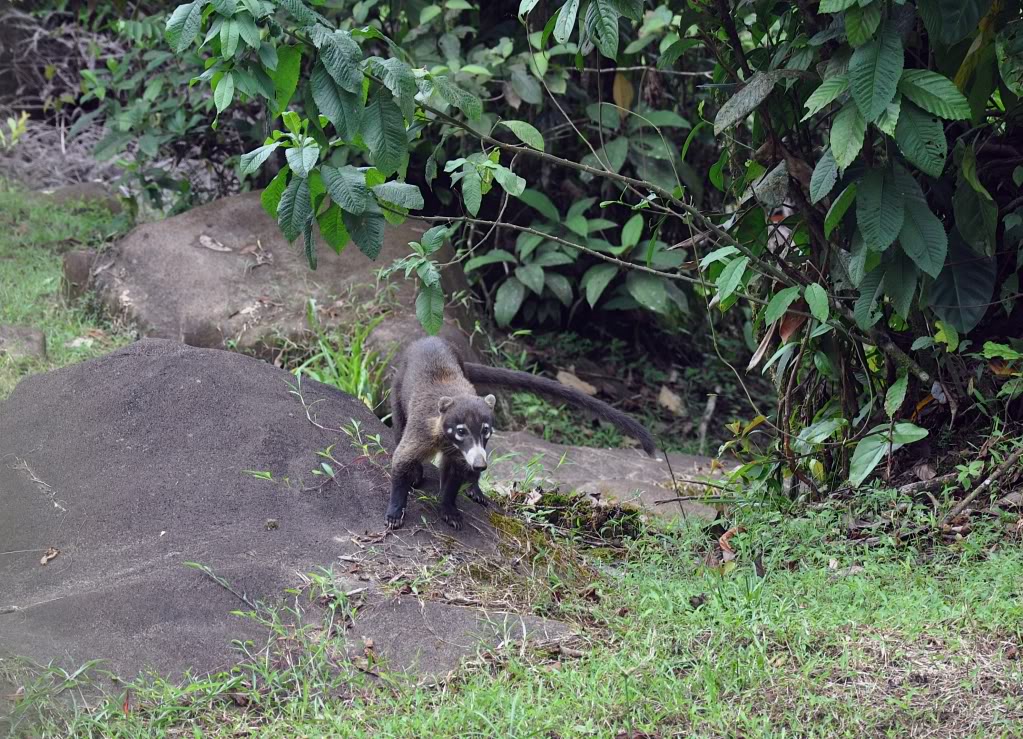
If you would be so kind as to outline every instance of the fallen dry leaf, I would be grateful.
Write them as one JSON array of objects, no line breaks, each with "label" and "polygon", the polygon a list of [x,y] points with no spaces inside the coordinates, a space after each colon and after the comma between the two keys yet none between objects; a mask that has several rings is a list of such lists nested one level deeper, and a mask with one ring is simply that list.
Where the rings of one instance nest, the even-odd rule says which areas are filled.
[{"label": "fallen dry leaf", "polygon": [[51,547],[50,546],[41,559],[40,564],[45,566],[51,561],[57,557],[60,553],[58,549]]},{"label": "fallen dry leaf", "polygon": [[771,324],[756,351],[750,361],[746,369],[750,371],[756,367],[762,360],[771,344],[773,337],[778,325],[777,321]]},{"label": "fallen dry leaf", "polygon": [[684,411],[681,397],[676,393],[666,386],[662,385],[658,397],[658,403],[672,413],[676,415],[682,415]]},{"label": "fallen dry leaf", "polygon": [[730,529],[720,536],[718,543],[723,552],[730,552],[734,554],[734,550],[730,543],[730,539],[737,534],[745,531],[744,527],[738,526]]},{"label": "fallen dry leaf", "polygon": [[[787,343],[792,337],[806,321],[806,315],[787,312],[780,322],[779,333],[783,343]],[[797,307],[806,310],[805,305],[797,304]]]},{"label": "fallen dry leaf", "polygon": [[935,478],[937,474],[936,471],[932,465],[926,462],[920,462],[912,468],[912,471],[919,481],[929,481]]},{"label": "fallen dry leaf", "polygon": [[233,250],[229,247],[225,246],[220,242],[205,234],[199,235],[199,242],[201,246],[215,252],[229,252]]},{"label": "fallen dry leaf", "polygon": [[579,378],[573,373],[565,371],[559,371],[556,377],[557,381],[562,384],[575,389],[589,396],[595,396],[597,392],[597,388],[589,383]]}]

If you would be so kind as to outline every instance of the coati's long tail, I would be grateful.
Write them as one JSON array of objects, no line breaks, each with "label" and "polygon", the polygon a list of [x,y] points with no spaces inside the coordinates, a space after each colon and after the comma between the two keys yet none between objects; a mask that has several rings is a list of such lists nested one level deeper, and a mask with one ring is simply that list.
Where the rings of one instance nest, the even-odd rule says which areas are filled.
[{"label": "coati's long tail", "polygon": [[655,456],[656,448],[655,440],[648,430],[630,416],[597,399],[588,396],[577,390],[550,379],[520,371],[493,367],[471,363],[464,363],[463,368],[465,375],[470,382],[532,392],[578,406],[613,424],[627,435],[639,441],[648,455]]}]

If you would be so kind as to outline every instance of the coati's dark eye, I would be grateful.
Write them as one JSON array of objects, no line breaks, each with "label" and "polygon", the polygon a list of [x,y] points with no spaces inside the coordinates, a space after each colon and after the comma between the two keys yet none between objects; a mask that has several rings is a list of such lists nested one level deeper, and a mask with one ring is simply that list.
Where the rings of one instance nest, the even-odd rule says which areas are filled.
[{"label": "coati's dark eye", "polygon": [[456,427],[455,432],[456,438],[461,439],[465,438],[468,432],[464,425],[460,425]]},{"label": "coati's dark eye", "polygon": [[482,433],[484,438],[489,438],[491,434],[491,427],[485,423],[482,427]]}]

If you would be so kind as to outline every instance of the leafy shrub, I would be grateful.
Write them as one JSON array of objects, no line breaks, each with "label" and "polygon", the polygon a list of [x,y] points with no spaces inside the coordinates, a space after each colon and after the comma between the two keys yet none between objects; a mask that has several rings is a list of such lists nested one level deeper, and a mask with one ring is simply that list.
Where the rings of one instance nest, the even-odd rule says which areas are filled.
[{"label": "leafy shrub", "polygon": [[[241,173],[252,174],[280,149],[287,161],[263,194],[289,241],[302,237],[311,264],[315,265],[314,225],[335,250],[352,241],[372,259],[379,253],[384,225],[425,207],[424,186],[441,202],[458,197],[466,216],[443,216],[402,265],[420,281],[420,320],[436,331],[444,301],[432,256],[457,222],[468,225],[467,251],[475,252],[479,229],[518,231],[514,247],[472,255],[470,269],[502,270],[494,305],[498,322],[548,318],[581,304],[645,308],[670,315],[699,299],[711,310],[734,311],[739,303],[753,305],[751,333],[762,337],[749,367],[771,368],[781,395],[777,408],[738,428],[737,448],[765,422],[775,430],[775,460],[756,459],[739,474],[777,488],[790,473],[811,490],[845,472],[859,485],[893,449],[928,434],[902,411],[909,398],[953,406],[964,393],[959,383],[974,334],[997,335],[998,311],[1015,312],[1021,259],[1020,8],[1018,2],[838,0],[796,4],[618,0],[575,0],[549,5],[532,0],[514,4],[521,26],[505,25],[501,2],[477,14],[467,2],[368,4],[316,9],[299,0],[198,0],[178,6],[168,21],[168,40],[179,54],[190,53],[199,37],[218,116],[233,102],[260,99],[284,125],[242,158]],[[660,84],[693,59],[714,59],[710,83],[670,88],[701,120],[692,127],[673,103],[650,109],[646,99],[666,99],[645,81],[638,101],[629,68]],[[722,153],[693,171],[685,167],[690,146],[711,128],[702,115],[710,94],[726,96],[712,122]],[[592,89],[586,121],[550,117],[563,99],[575,110]],[[508,40],[482,47],[474,42],[506,29]],[[572,205],[558,206],[537,190],[565,193]],[[522,113],[509,121],[490,112],[502,104]],[[579,147],[551,150],[564,133]],[[576,74],[593,74],[593,88],[576,83]],[[604,68],[610,68],[610,100],[604,101]],[[503,217],[513,202],[516,218]]]}]

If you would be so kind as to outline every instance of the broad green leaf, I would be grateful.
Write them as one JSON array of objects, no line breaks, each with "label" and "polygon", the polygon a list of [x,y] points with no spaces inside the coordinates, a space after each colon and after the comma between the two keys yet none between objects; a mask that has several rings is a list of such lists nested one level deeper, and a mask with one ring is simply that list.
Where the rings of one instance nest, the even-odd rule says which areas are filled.
[{"label": "broad green leaf", "polygon": [[804,293],[807,304],[810,310],[811,315],[821,323],[826,323],[830,317],[830,311],[827,293],[823,287],[818,283],[814,283],[805,287]]},{"label": "broad green leaf", "polygon": [[338,254],[342,252],[350,240],[350,236],[344,225],[342,210],[336,202],[331,204],[328,209],[317,215],[317,221],[322,239]]},{"label": "broad green leaf", "polygon": [[[236,15],[234,19],[238,27],[241,38],[245,41],[246,45],[253,49],[259,50],[261,46],[261,39],[259,30],[256,25],[251,14],[244,11]],[[272,68],[277,65],[268,65]]]},{"label": "broad green leaf", "polygon": [[765,325],[769,326],[783,317],[792,303],[799,298],[800,290],[798,286],[785,288],[774,295],[769,302],[765,311],[764,317]]},{"label": "broad green leaf", "polygon": [[674,111],[670,110],[658,110],[641,113],[643,118],[635,117],[635,125],[648,125],[660,128],[672,128],[670,127],[690,129],[692,126],[690,122]]},{"label": "broad green leaf", "polygon": [[586,299],[590,306],[594,307],[607,286],[617,273],[618,269],[615,264],[602,263],[590,267],[584,275],[580,284],[585,291]]},{"label": "broad green leaf", "polygon": [[240,174],[244,176],[255,173],[277,148],[282,144],[278,141],[258,148],[243,155],[240,160]]},{"label": "broad green leaf", "polygon": [[523,193],[525,189],[526,181],[506,167],[499,165],[492,170],[494,178],[508,194],[517,197]]},{"label": "broad green leaf", "polygon": [[545,273],[545,285],[566,308],[571,305],[573,298],[573,292],[571,283],[565,276],[555,272],[550,271]]},{"label": "broad green leaf", "polygon": [[418,210],[424,208],[425,203],[418,186],[410,183],[395,181],[390,181],[372,188],[375,195],[381,200],[411,210]]},{"label": "broad green leaf", "polygon": [[869,4],[864,7],[857,5],[849,8],[844,15],[846,33],[849,43],[854,47],[862,46],[870,40],[879,27],[882,16],[882,3],[878,1]]},{"label": "broad green leaf", "polygon": [[729,262],[722,271],[716,282],[718,290],[719,301],[723,302],[733,294],[735,293],[741,283],[747,267],[750,261],[748,257],[744,256]]},{"label": "broad green leaf", "polygon": [[464,170],[464,175],[462,179],[462,195],[465,206],[471,215],[476,216],[481,206],[482,196],[482,180],[479,172],[474,165],[468,164]]},{"label": "broad green leaf", "polygon": [[520,3],[518,11],[518,15],[521,17],[528,15],[539,2],[539,0],[520,0]]},{"label": "broad green leaf", "polygon": [[506,127],[521,141],[532,148],[540,151],[544,151],[544,140],[542,134],[532,125],[523,121],[512,120],[508,121],[501,121],[501,125]]},{"label": "broad green leaf", "polygon": [[439,332],[443,325],[445,301],[442,286],[438,282],[433,284],[420,283],[416,300],[416,316],[425,331],[430,335],[435,335]]},{"label": "broad green leaf", "polygon": [[972,248],[981,253],[990,256],[994,255],[995,251],[998,220],[998,208],[989,192],[980,181],[977,172],[976,154],[972,145],[964,148],[953,202],[953,206],[957,230]]},{"label": "broad green leaf", "polygon": [[559,211],[547,195],[537,190],[527,188],[518,198],[532,208],[540,213],[550,221],[558,223],[562,220]]},{"label": "broad green leaf", "polygon": [[322,65],[318,63],[314,68],[311,75],[310,88],[319,113],[327,117],[341,139],[350,142],[360,135],[363,110],[361,95],[348,92],[340,88]]},{"label": "broad green leaf", "polygon": [[168,19],[166,26],[166,37],[170,45],[177,54],[183,54],[192,44],[201,27],[204,2],[197,1],[178,6]]},{"label": "broad green leaf", "polygon": [[326,187],[331,199],[346,211],[357,215],[363,213],[366,209],[369,196],[365,175],[350,165],[339,168],[324,165],[320,170]]},{"label": "broad green leaf", "polygon": [[855,320],[858,327],[865,331],[874,325],[880,317],[880,313],[875,310],[879,295],[883,275],[883,271],[879,266],[864,275],[859,286],[860,294],[855,302],[853,311]]},{"label": "broad green leaf", "polygon": [[853,487],[857,487],[864,482],[882,460],[889,447],[888,439],[882,434],[871,434],[860,440],[855,447],[850,463],[850,474],[849,481]]},{"label": "broad green leaf", "polygon": [[807,110],[801,121],[807,120],[828,105],[833,102],[844,92],[848,89],[848,79],[846,74],[840,74],[825,80],[810,96],[804,104]]},{"label": "broad green leaf", "polygon": [[857,0],[821,0],[819,7],[819,12],[833,14],[841,12],[851,7],[857,3]]},{"label": "broad green leaf", "polygon": [[507,327],[515,317],[525,297],[525,287],[516,277],[510,277],[497,288],[494,307],[495,320],[500,327]]},{"label": "broad green leaf", "polygon": [[893,448],[896,450],[907,444],[914,443],[928,437],[928,431],[909,422],[895,423],[895,425],[892,435]]},{"label": "broad green leaf", "polygon": [[234,77],[232,73],[227,73],[219,82],[214,92],[214,101],[218,114],[222,112],[230,105],[233,98],[235,86],[234,83]]},{"label": "broad green leaf", "polygon": [[467,261],[464,266],[464,272],[468,273],[486,265],[500,262],[511,263],[513,264],[517,262],[515,256],[503,249],[494,249],[484,254],[473,258]]},{"label": "broad green leaf", "polygon": [[[629,137],[622,136],[607,142],[603,147],[596,149],[596,156],[591,152],[582,157],[581,164],[600,170],[606,169],[616,173],[620,171],[626,162],[629,148]],[[581,176],[586,182],[594,175],[584,172]]]},{"label": "broad green leaf", "polygon": [[942,320],[964,335],[969,334],[982,320],[992,301],[996,279],[996,263],[994,259],[977,254],[967,245],[957,233],[953,231],[949,251],[949,262],[930,287],[929,296],[931,308]]},{"label": "broad green leaf", "polygon": [[313,213],[308,179],[296,176],[292,178],[280,200],[277,216],[282,233],[289,242],[293,242],[297,237],[303,233],[307,225],[312,221]]},{"label": "broad green leaf", "polygon": [[1023,21],[1018,19],[1005,25],[998,33],[996,40],[996,57],[1001,78],[1007,88],[1016,96],[1023,96]]},{"label": "broad green leaf", "polygon": [[556,41],[560,44],[565,44],[570,37],[575,26],[578,12],[580,4],[580,0],[566,0],[561,9],[554,27],[553,34]]},{"label": "broad green leaf", "polygon": [[364,111],[363,122],[363,137],[373,157],[373,164],[386,176],[393,174],[401,168],[407,155],[408,143],[404,121],[401,111],[391,98],[389,93],[378,91]]},{"label": "broad green leaf", "polygon": [[857,187],[856,183],[852,183],[834,200],[825,218],[824,229],[826,238],[830,238],[831,234],[840,223],[850,207],[856,199]]},{"label": "broad green leaf", "polygon": [[426,231],[421,238],[421,244],[424,250],[428,254],[432,254],[442,247],[449,236],[451,229],[446,226],[434,226]]},{"label": "broad green leaf", "polygon": [[883,169],[871,169],[860,181],[857,191],[857,223],[867,246],[874,251],[884,251],[896,240],[902,227],[904,218],[904,195],[890,166]]},{"label": "broad green leaf", "polygon": [[341,89],[356,94],[362,95],[363,73],[360,67],[363,57],[361,49],[349,33],[343,30],[337,30],[325,38],[321,44],[319,58],[325,68]]},{"label": "broad green leaf", "polygon": [[776,75],[757,71],[742,89],[733,95],[719,110],[714,122],[714,129],[715,135],[719,135],[725,130],[745,120],[770,94],[773,89],[777,79]]},{"label": "broad green leaf", "polygon": [[237,50],[240,36],[240,31],[238,23],[232,19],[226,19],[221,26],[220,32],[221,50],[221,55],[224,59],[228,59],[232,58]]},{"label": "broad green leaf", "polygon": [[899,234],[899,242],[905,252],[921,270],[936,278],[942,270],[948,249],[948,238],[941,222],[930,209],[919,185],[908,171],[895,164],[896,183],[905,195],[904,221]]},{"label": "broad green leaf", "polygon": [[363,253],[371,259],[377,259],[382,248],[385,230],[385,220],[374,204],[361,214],[355,214],[345,211],[343,215],[344,224],[352,239]]},{"label": "broad green leaf", "polygon": [[1009,362],[1013,362],[1023,360],[1023,353],[1017,351],[1006,344],[988,341],[986,341],[983,346],[981,354],[988,360],[997,359],[1001,359]]},{"label": "broad green leaf", "polygon": [[909,69],[903,71],[898,87],[899,92],[920,108],[943,119],[958,120],[969,119],[971,115],[970,103],[947,77],[924,69]]},{"label": "broad green leaf", "polygon": [[622,228],[621,237],[621,246],[626,248],[635,246],[638,243],[643,230],[644,224],[643,218],[641,214],[637,213],[630,218]]},{"label": "broad green leaf", "polygon": [[264,42],[259,45],[258,53],[261,64],[271,72],[277,69],[279,61],[276,47],[269,43]]},{"label": "broad green leaf", "polygon": [[302,51],[299,46],[282,46],[277,48],[278,62],[276,69],[272,70],[268,73],[273,82],[276,93],[276,107],[278,112],[286,109],[297,88],[301,64]]},{"label": "broad green leaf", "polygon": [[809,191],[811,198],[811,204],[816,204],[825,198],[832,190],[837,180],[838,175],[837,164],[829,147],[823,154],[815,167],[811,176]]},{"label": "broad green leaf", "polygon": [[471,120],[478,120],[482,114],[482,103],[477,96],[461,88],[445,76],[432,76],[432,80],[440,95],[449,103],[459,109]]},{"label": "broad green leaf", "polygon": [[300,177],[308,177],[310,173],[315,166],[319,156],[319,148],[317,144],[310,139],[305,143],[298,147],[290,148],[286,150],[286,158],[293,172]]},{"label": "broad green leaf", "polygon": [[640,305],[649,310],[663,314],[668,312],[669,304],[668,296],[664,283],[664,278],[649,273],[630,270],[626,277],[626,290]]},{"label": "broad green leaf", "polygon": [[906,396],[908,385],[908,374],[903,371],[887,391],[884,403],[885,411],[889,417],[894,417],[903,404]]},{"label": "broad green leaf", "polygon": [[215,11],[220,14],[229,17],[235,14],[237,7],[237,0],[213,0],[212,4]]},{"label": "broad green leaf", "polygon": [[930,36],[942,44],[949,46],[958,42],[975,31],[980,21],[990,8],[992,0],[919,0],[919,9]]},{"label": "broad green leaf", "polygon": [[415,98],[418,93],[418,88],[414,72],[410,66],[401,60],[396,58],[381,59],[373,56],[369,61],[369,67],[375,75],[381,78],[383,83],[391,92],[405,119],[411,122],[414,118],[416,105]]},{"label": "broad green leaf", "polygon": [[303,236],[304,250],[310,270],[317,270],[317,263],[316,246],[313,234],[313,220],[311,217],[304,227],[302,234]]},{"label": "broad green leaf", "polygon": [[538,295],[542,294],[544,286],[544,269],[538,265],[533,264],[520,266],[515,269],[515,275],[525,286]]},{"label": "broad green leaf", "polygon": [[919,278],[919,270],[915,263],[905,254],[903,249],[897,248],[889,251],[889,260],[885,266],[882,286],[884,294],[888,297],[897,314],[907,320],[909,314]]},{"label": "broad green leaf", "polygon": [[900,116],[902,96],[897,94],[893,100],[875,122],[878,129],[889,136],[894,137],[897,125]]},{"label": "broad green leaf", "polygon": [[872,122],[878,118],[895,96],[900,77],[903,71],[904,55],[901,38],[894,27],[885,27],[877,38],[855,50],[849,62],[848,75],[851,96],[867,122]]},{"label": "broad green leaf", "polygon": [[862,148],[866,130],[866,121],[857,106],[851,103],[847,103],[836,116],[832,124],[830,135],[830,147],[839,169],[843,170],[854,161]]},{"label": "broad green leaf", "polygon": [[939,177],[944,169],[947,155],[947,143],[942,124],[938,118],[924,111],[907,101],[903,100],[894,138],[899,148],[908,160],[922,171],[933,177]]},{"label": "broad green leaf", "polygon": [[260,196],[261,204],[265,212],[272,218],[276,220],[278,216],[278,207],[288,183],[289,168],[285,165],[278,173],[267,187],[262,192]]},{"label": "broad green leaf", "polygon": [[603,56],[613,60],[617,58],[619,42],[619,12],[613,0],[592,0],[587,12],[587,25],[590,27],[598,48]]}]

